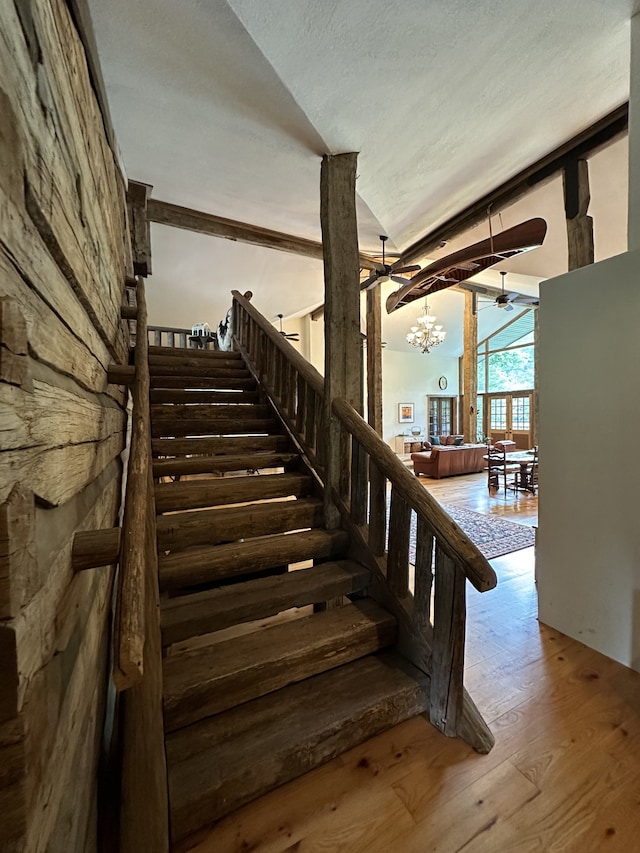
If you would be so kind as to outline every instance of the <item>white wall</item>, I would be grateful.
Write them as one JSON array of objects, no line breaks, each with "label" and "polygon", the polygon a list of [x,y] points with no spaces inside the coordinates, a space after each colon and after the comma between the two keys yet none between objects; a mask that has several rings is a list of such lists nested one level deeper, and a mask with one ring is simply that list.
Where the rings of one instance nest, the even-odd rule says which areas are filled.
[{"label": "white wall", "polygon": [[634,140],[634,144],[629,144],[629,186],[628,229],[628,246],[630,250],[640,248],[640,146],[638,142],[640,138],[640,13],[636,13],[631,20],[631,59],[630,82],[629,119],[629,140]]},{"label": "white wall", "polygon": [[542,283],[540,315],[540,476],[539,525],[536,562],[540,620],[632,668],[640,670],[640,522],[639,517],[640,453],[637,446],[640,433],[640,283],[640,249]]},{"label": "white wall", "polygon": [[[458,359],[454,357],[445,357],[437,355],[437,350],[428,354],[403,352],[383,349],[383,439],[389,443],[393,443],[393,437],[410,431],[412,426],[419,426],[427,431],[426,396],[431,394],[453,396],[458,396]],[[398,419],[398,403],[414,403],[415,419],[414,424],[399,424]],[[448,381],[446,392],[439,389],[438,378],[444,375]]]}]

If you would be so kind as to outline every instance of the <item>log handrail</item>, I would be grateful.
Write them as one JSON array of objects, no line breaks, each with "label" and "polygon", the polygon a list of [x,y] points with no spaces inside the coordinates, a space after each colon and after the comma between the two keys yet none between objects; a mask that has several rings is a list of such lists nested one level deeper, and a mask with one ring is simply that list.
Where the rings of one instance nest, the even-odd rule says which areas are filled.
[{"label": "log handrail", "polygon": [[324,379],[317,369],[306,360],[247,299],[237,291],[232,291],[232,296],[256,325],[266,336],[286,357],[306,384],[310,386],[316,394],[324,395]]},{"label": "log handrail", "polygon": [[[333,399],[331,408],[340,426],[338,438],[344,465],[337,484],[330,496],[344,527],[351,533],[351,554],[368,565],[373,573],[369,593],[392,611],[398,620],[398,648],[412,663],[431,676],[429,715],[433,724],[447,735],[462,737],[482,753],[490,750],[494,738],[463,687],[466,606],[465,582],[467,578],[480,593],[496,587],[497,575],[477,547],[430,494],[417,481],[383,440],[345,400]],[[314,475],[326,489],[325,468],[324,379],[244,297],[233,291],[233,322],[234,342],[294,440],[302,450]],[[411,582],[409,566],[412,515],[416,515],[416,526],[414,578]]]},{"label": "log handrail", "polygon": [[146,574],[150,559],[148,552],[149,537],[140,534],[146,529],[149,506],[154,500],[150,493],[151,455],[150,404],[149,399],[150,381],[146,327],[147,317],[144,283],[140,278],[136,289],[137,303],[137,340],[135,350],[135,373],[132,389],[133,405],[131,427],[131,438],[123,519],[120,541],[119,569],[117,582],[114,636],[115,647],[113,675],[117,690],[127,689],[142,679],[144,664],[146,592]]}]

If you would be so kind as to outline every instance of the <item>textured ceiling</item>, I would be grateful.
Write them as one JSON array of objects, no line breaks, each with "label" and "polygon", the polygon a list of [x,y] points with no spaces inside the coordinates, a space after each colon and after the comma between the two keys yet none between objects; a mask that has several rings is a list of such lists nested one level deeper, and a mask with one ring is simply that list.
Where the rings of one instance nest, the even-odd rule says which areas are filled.
[{"label": "textured ceiling", "polygon": [[[629,88],[629,22],[632,0],[541,0],[536,5],[524,0],[407,0],[394,4],[373,0],[150,0],[138,3],[90,0],[101,64],[123,163],[130,178],[152,184],[154,198],[319,240],[319,175],[321,154],[358,150],[358,212],[361,249],[375,251],[379,233],[390,235],[389,248],[402,248],[627,100]],[[213,324],[225,312],[231,288],[254,290],[256,304],[269,316],[295,314],[322,301],[322,271],[320,262],[153,226],[154,273],[150,287],[151,321],[182,326],[203,318]],[[626,152],[619,143],[603,159],[592,197],[600,257],[625,250]],[[542,215],[550,221],[549,247],[525,257],[513,262],[513,271],[546,277],[563,271],[566,242],[559,186],[551,183],[503,215],[505,228],[528,215]],[[597,211],[601,202],[605,211],[600,228]]]}]

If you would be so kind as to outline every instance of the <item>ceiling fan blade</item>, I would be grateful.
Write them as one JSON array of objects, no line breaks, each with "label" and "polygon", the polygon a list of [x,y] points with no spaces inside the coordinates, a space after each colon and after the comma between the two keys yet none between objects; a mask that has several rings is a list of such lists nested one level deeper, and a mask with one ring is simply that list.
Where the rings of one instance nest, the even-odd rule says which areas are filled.
[{"label": "ceiling fan blade", "polygon": [[520,296],[521,294],[518,292],[510,292],[507,297],[509,301],[513,301],[515,298]]},{"label": "ceiling fan blade", "polygon": [[514,310],[513,305],[509,302],[505,304],[504,309],[506,311],[512,311]]},{"label": "ceiling fan blade", "polygon": [[539,304],[539,297],[519,295],[514,298],[515,299],[509,300],[517,304]]},{"label": "ceiling fan blade", "polygon": [[368,290],[372,288],[377,284],[379,278],[384,274],[375,270],[367,279],[363,280],[360,284],[360,290]]},{"label": "ceiling fan blade", "polygon": [[420,265],[406,265],[408,266],[397,267],[393,267],[393,273],[404,273],[417,271],[421,269]]},{"label": "ceiling fan blade", "polygon": [[392,281],[399,284],[404,285],[409,283],[409,279],[404,278],[396,275],[392,275],[388,278]]}]

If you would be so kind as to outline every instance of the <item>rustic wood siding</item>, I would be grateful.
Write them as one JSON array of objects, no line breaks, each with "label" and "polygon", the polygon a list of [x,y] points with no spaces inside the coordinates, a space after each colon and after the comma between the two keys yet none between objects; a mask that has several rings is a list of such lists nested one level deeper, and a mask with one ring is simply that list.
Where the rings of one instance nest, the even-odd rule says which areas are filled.
[{"label": "rustic wood siding", "polygon": [[107,652],[113,568],[72,575],[71,552],[74,532],[115,524],[120,501],[125,402],[121,390],[107,382],[107,364],[126,360],[127,331],[120,315],[128,253],[124,183],[105,135],[103,120],[89,78],[84,50],[64,0],[8,0],[0,5],[0,372],[0,802],[0,835],[4,851],[93,851],[96,846],[96,774],[107,692]]}]

